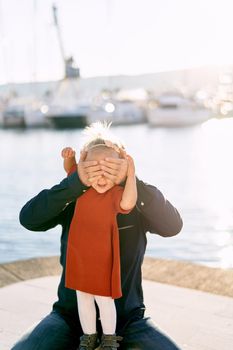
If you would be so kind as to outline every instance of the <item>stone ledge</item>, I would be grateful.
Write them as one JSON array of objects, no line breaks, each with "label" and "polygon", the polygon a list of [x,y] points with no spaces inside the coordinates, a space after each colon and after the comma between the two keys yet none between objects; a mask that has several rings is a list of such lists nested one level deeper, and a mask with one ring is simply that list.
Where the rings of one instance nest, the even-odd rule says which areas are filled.
[{"label": "stone ledge", "polygon": [[[187,262],[172,260],[157,259],[149,257],[145,257],[143,265],[143,278],[154,281],[178,286],[188,288],[195,289],[216,294],[233,297],[233,269],[212,268]],[[10,284],[26,280],[47,276],[61,275],[61,268],[58,255],[53,257],[35,258],[26,260],[22,260],[3,264],[0,264],[0,288]]]},{"label": "stone ledge", "polygon": [[165,260],[146,257],[143,264],[143,278],[157,282],[164,283],[181,287],[194,289],[215,294],[233,297],[233,269],[229,269],[213,268],[188,262],[173,260]]},{"label": "stone ledge", "polygon": [[26,260],[21,260],[4,264],[0,264],[0,287],[2,287],[14,283],[26,280],[47,276],[52,276],[61,274],[61,267],[59,263],[59,257],[55,256],[53,257],[34,258]]}]

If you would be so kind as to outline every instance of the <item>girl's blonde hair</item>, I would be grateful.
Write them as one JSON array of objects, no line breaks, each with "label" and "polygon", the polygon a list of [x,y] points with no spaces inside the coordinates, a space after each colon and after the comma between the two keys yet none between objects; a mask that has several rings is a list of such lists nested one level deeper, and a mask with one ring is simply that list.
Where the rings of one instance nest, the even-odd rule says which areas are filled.
[{"label": "girl's blonde hair", "polygon": [[120,151],[125,149],[125,148],[122,142],[116,137],[112,134],[110,130],[109,130],[112,123],[112,122],[107,123],[109,122],[104,121],[104,122],[97,121],[88,126],[84,129],[83,134],[86,140],[81,150],[88,151],[93,148],[100,146],[104,146],[113,148],[113,149],[119,153],[120,153]]}]

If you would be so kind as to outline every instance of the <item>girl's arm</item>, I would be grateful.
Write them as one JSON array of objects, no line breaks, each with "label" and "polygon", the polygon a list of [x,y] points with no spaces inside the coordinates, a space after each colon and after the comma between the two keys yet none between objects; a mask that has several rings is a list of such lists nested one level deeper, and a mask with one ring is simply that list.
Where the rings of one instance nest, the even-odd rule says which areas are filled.
[{"label": "girl's arm", "polygon": [[67,147],[62,150],[61,154],[64,160],[63,163],[64,168],[67,174],[69,174],[72,169],[75,165],[77,165],[75,156],[75,152],[71,147]]},{"label": "girl's arm", "polygon": [[127,177],[122,197],[120,204],[120,206],[123,210],[127,210],[134,209],[132,208],[136,205],[137,199],[137,188],[136,183],[135,168],[133,159],[128,154],[127,156],[128,164]]}]

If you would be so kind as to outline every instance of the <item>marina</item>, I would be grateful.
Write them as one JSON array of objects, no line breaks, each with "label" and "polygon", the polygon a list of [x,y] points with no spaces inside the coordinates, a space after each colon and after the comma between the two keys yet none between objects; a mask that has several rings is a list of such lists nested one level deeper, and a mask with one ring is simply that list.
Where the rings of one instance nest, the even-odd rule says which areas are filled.
[{"label": "marina", "polygon": [[[195,86],[194,77],[189,81],[188,75],[193,75],[192,70],[183,71],[158,73],[153,86],[150,74],[148,80],[141,84],[140,77],[114,77],[108,74],[103,84],[103,79],[96,77],[96,88],[93,90],[92,81],[82,77],[81,70],[75,61],[74,55],[69,54],[63,38],[64,27],[60,25],[60,14],[57,5],[53,4],[51,8],[52,20],[63,68],[63,78],[54,83],[52,88],[45,89],[42,95],[37,94],[37,82],[35,81],[29,94],[22,96],[20,90],[9,90],[0,97],[0,126],[4,128],[31,128],[36,127],[69,128],[80,128],[98,120],[111,122],[115,125],[132,125],[146,123],[153,127],[183,127],[202,123],[212,118],[226,115],[226,106],[232,105],[233,101],[232,88],[232,67],[228,67],[228,84],[225,84],[225,91],[221,86],[221,80],[217,83],[216,81],[218,74],[212,71],[207,80],[198,82],[199,86]],[[144,100],[128,98],[135,89],[144,90]],[[196,98],[201,87],[206,98],[202,100]],[[34,6],[35,21],[37,16],[37,6],[35,1]],[[173,79],[164,85],[164,81],[169,75]],[[202,69],[198,69],[196,76],[201,75]],[[128,94],[122,98],[123,92],[128,89]],[[34,27],[34,36],[36,37],[36,27]],[[36,41],[34,47],[34,57],[36,50]],[[213,85],[209,90],[211,79]],[[120,82],[114,84],[113,80]],[[173,86],[173,91],[168,90]],[[33,74],[36,75],[36,69]]]},{"label": "marina", "polygon": [[212,118],[220,115],[215,114],[208,100],[202,101],[195,100],[194,96],[187,97],[178,91],[172,93],[166,92],[159,96],[149,96],[145,89],[143,100],[129,97],[133,89],[129,90],[122,98],[121,93],[124,89],[118,91],[110,90],[101,90],[94,95],[92,94],[86,95],[80,86],[80,81],[73,78],[66,77],[55,86],[54,90],[42,99],[35,97],[23,97],[11,98],[6,104],[2,106],[0,125],[3,128],[27,128],[42,127],[46,128],[50,127],[55,128],[81,128],[95,121],[104,121],[111,122],[115,125],[133,125],[147,123],[153,127],[182,127],[200,124]]}]

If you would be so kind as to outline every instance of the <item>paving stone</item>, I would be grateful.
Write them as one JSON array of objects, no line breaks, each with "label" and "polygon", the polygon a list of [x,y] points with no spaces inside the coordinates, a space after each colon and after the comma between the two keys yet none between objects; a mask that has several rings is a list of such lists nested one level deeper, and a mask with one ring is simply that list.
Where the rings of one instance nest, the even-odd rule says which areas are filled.
[{"label": "paving stone", "polygon": [[[143,284],[145,303],[147,307],[146,314],[152,317],[156,326],[160,329],[176,342],[183,350],[230,350],[233,343],[233,298],[226,297],[190,289],[144,280]],[[32,327],[51,311],[52,305],[57,299],[57,288],[59,281],[59,276],[50,276],[21,282],[10,285],[0,289],[0,350],[9,350],[13,344],[27,329]]]}]

